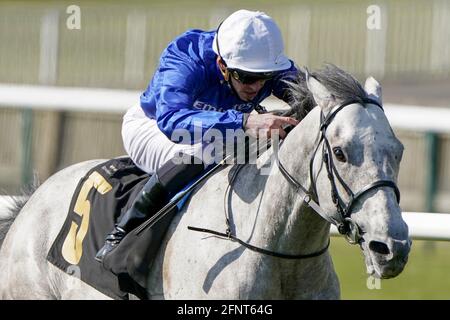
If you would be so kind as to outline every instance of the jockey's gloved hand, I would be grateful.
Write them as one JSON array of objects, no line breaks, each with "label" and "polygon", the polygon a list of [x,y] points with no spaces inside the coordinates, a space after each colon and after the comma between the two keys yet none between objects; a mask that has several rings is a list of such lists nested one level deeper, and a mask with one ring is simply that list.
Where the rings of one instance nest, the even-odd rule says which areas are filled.
[{"label": "jockey's gloved hand", "polygon": [[296,126],[299,122],[296,119],[274,115],[269,113],[264,114],[250,114],[248,117],[244,127],[246,133],[251,136],[257,138],[263,137],[270,138],[274,132],[274,130],[277,130],[280,138],[283,139],[286,137],[286,131],[283,129],[288,125]]}]

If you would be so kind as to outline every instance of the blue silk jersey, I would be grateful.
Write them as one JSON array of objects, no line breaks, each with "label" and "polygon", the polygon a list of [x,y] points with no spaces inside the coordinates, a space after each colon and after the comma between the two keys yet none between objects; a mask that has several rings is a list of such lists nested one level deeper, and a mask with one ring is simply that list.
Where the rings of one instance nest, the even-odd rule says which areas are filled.
[{"label": "blue silk jersey", "polygon": [[281,99],[285,99],[287,86],[282,80],[288,79],[293,80],[297,74],[297,70],[291,60],[291,68],[282,72],[274,78],[267,81],[254,99],[248,102],[241,100],[224,80],[217,63],[217,56],[212,47],[215,31],[189,30],[171,42],[161,55],[159,65],[149,85],[140,98],[141,106],[148,117],[156,119],[159,128],[170,140],[174,131],[178,129],[186,129],[190,134],[194,143],[194,131],[201,132],[202,136],[210,129],[219,129],[225,138],[227,129],[243,129],[243,113],[249,113],[263,100],[272,94]]}]

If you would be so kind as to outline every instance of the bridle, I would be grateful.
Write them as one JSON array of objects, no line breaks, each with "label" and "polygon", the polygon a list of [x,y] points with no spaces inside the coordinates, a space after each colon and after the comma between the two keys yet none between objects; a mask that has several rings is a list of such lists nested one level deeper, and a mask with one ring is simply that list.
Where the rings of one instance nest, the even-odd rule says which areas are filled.
[{"label": "bridle", "polygon": [[[368,192],[383,187],[389,187],[394,190],[398,203],[400,200],[400,192],[395,182],[390,180],[378,180],[364,187],[355,194],[340,176],[333,162],[331,146],[326,136],[326,130],[338,112],[347,106],[353,104],[374,104],[384,111],[381,105],[378,101],[368,98],[350,99],[343,102],[326,116],[321,112],[319,138],[316,146],[310,161],[309,169],[310,183],[310,191],[301,185],[285,168],[278,157],[278,153],[274,152],[277,164],[282,174],[287,180],[296,190],[304,202],[327,221],[337,226],[339,232],[345,236],[349,243],[354,244],[361,243],[362,237],[360,228],[351,218],[352,209],[357,201]],[[333,203],[335,204],[338,215],[337,220],[326,213],[326,212],[313,198],[318,199],[313,169],[316,156],[320,146],[322,144],[322,158],[326,168],[328,177],[331,184],[331,195]],[[209,233],[229,240],[234,241],[251,250],[259,253],[285,259],[305,259],[319,256],[327,251],[330,243],[329,239],[324,248],[312,253],[295,255],[281,253],[272,251],[254,246],[238,238],[231,233],[230,220],[225,209],[225,215],[227,228],[225,233],[203,228],[188,226],[189,230]],[[350,199],[348,203],[344,202],[339,194],[336,184],[336,179],[343,188]],[[240,165],[233,175],[228,187],[230,188],[239,171],[244,166]]]},{"label": "bridle", "polygon": [[[400,192],[395,182],[390,180],[378,180],[364,187],[355,194],[340,176],[333,162],[332,151],[330,144],[326,136],[326,130],[335,117],[337,113],[347,106],[353,104],[358,103],[363,105],[368,104],[374,104],[384,111],[381,105],[378,101],[368,98],[350,99],[345,101],[337,107],[326,116],[321,111],[321,120],[319,133],[320,137],[310,160],[309,172],[311,187],[311,192],[302,186],[284,167],[277,156],[277,164],[282,174],[297,190],[301,194],[303,201],[326,220],[337,226],[338,232],[346,236],[347,240],[352,244],[360,243],[362,239],[360,227],[355,223],[351,217],[352,209],[359,199],[370,191],[383,187],[389,187],[393,189],[395,193],[398,203],[400,200]],[[322,144],[322,157],[331,186],[331,197],[338,213],[337,220],[329,216],[325,212],[313,198],[318,199],[313,169],[315,158],[321,144]],[[344,202],[339,194],[336,184],[337,180],[345,191],[350,199],[348,203]]]}]

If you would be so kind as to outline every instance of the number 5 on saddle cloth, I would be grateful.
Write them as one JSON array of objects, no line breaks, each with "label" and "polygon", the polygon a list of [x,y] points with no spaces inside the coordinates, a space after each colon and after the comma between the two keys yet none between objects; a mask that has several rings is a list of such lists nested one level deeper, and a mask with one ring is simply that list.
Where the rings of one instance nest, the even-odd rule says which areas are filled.
[{"label": "number 5 on saddle cloth", "polygon": [[[139,169],[129,157],[112,159],[93,168],[81,179],[75,191],[65,223],[49,251],[47,258],[50,262],[65,272],[71,274],[77,269],[76,275],[84,282],[111,297],[117,299],[127,299],[130,292],[142,299],[147,298],[146,289],[146,280],[163,238],[172,219],[184,202],[183,200],[169,212],[161,217],[158,221],[141,230],[137,231],[138,227],[128,233],[120,243],[105,259],[103,265],[95,261],[94,257],[103,244],[106,236],[113,228],[122,215],[131,207],[135,198],[151,176]],[[189,171],[178,164],[173,171],[169,165],[166,170],[158,171],[158,177],[167,181],[165,187],[168,192],[168,200],[184,187],[194,181],[203,170],[203,164],[189,165]]]}]

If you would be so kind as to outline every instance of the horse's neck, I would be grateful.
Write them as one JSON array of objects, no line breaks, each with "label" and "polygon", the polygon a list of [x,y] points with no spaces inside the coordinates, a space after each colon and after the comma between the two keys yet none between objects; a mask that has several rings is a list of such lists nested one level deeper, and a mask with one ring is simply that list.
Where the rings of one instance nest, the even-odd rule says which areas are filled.
[{"label": "horse's neck", "polygon": [[[328,240],[329,225],[317,214],[305,204],[295,189],[281,173],[277,165],[274,162],[266,184],[264,193],[262,197],[256,227],[253,233],[255,242],[260,246],[267,247],[271,250],[288,254],[305,254],[314,252],[323,248]],[[316,143],[319,121],[319,111],[316,107],[309,116],[304,119],[285,141],[279,151],[279,157],[286,170],[305,187],[309,187],[309,163]]]}]

